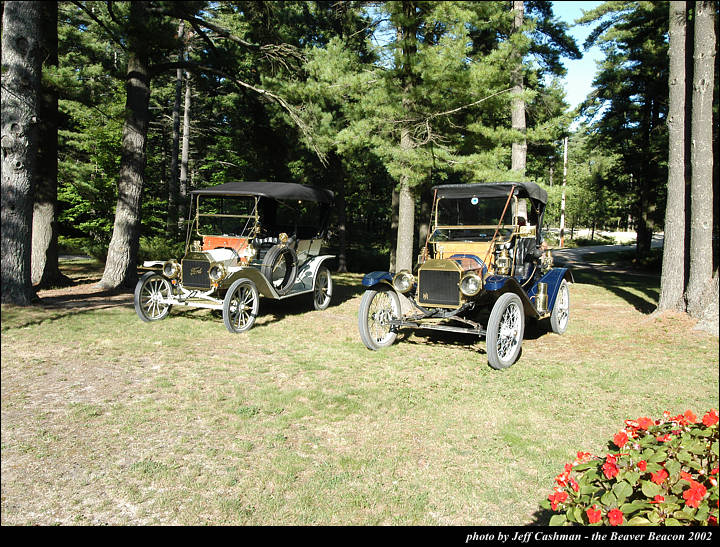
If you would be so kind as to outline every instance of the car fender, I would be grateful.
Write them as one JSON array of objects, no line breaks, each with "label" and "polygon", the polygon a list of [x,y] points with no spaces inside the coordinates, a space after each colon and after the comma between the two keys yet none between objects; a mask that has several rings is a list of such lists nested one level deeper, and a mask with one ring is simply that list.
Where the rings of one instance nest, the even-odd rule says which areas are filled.
[{"label": "car fender", "polygon": [[532,298],[536,295],[538,283],[547,283],[548,304],[547,302],[548,310],[552,310],[562,281],[566,280],[571,283],[574,283],[574,279],[571,271],[567,268],[553,268],[542,277],[534,285],[528,292],[528,296]]},{"label": "car fender", "polygon": [[379,285],[383,284],[392,285],[393,276],[390,272],[384,271],[374,271],[367,274],[363,277],[362,284],[366,289],[371,289]]},{"label": "car fender", "polygon": [[539,315],[529,296],[515,278],[506,276],[492,275],[484,279],[484,288],[486,291],[495,292],[499,295],[506,293],[511,292],[519,296],[522,302],[525,315],[535,318],[539,318]]},{"label": "car fender", "polygon": [[331,259],[335,258],[335,255],[319,255],[311,258],[305,261],[298,269],[296,284],[299,282],[309,289],[314,289],[314,285],[317,272],[323,263]]}]

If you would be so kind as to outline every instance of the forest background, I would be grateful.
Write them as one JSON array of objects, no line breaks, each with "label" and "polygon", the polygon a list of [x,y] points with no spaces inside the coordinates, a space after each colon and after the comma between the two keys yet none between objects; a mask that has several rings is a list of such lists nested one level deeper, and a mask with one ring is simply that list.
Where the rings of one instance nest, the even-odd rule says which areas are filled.
[{"label": "forest background", "polygon": [[[59,253],[85,252],[106,263],[101,285],[107,288],[133,287],[141,260],[180,256],[185,237],[188,191],[232,180],[290,181],[327,187],[337,194],[331,246],[338,256],[337,271],[409,268],[427,233],[433,184],[532,179],[551,194],[545,225],[559,227],[563,201],[566,229],[584,228],[637,231],[637,260],[652,260],[651,236],[671,224],[674,231],[664,247],[661,307],[686,310],[700,317],[717,293],[717,179],[712,151],[717,148],[717,58],[715,54],[718,16],[717,2],[603,2],[576,21],[593,29],[584,44],[577,44],[547,1],[451,2],[2,2],[3,62],[2,302],[31,303],[36,289],[64,283],[58,264]],[[593,44],[603,52],[589,95],[577,109],[570,109],[563,92],[564,59],[576,59]],[[673,27],[675,31],[675,59],[685,61],[673,76]],[[565,137],[569,144],[567,167],[563,163]],[[682,91],[671,97],[681,80]]]}]

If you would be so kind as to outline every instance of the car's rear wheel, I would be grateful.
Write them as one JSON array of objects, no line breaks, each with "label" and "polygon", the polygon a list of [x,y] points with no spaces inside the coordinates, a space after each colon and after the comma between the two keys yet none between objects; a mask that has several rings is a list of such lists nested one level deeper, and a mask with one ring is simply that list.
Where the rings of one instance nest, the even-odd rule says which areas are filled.
[{"label": "car's rear wheel", "polygon": [[550,319],[551,328],[554,333],[563,334],[567,329],[570,313],[570,306],[569,285],[567,281],[563,280],[560,285],[553,308]]},{"label": "car's rear wheel", "polygon": [[141,277],[136,286],[134,293],[134,304],[137,315],[145,322],[150,322],[164,319],[169,313],[173,306],[164,302],[173,294],[169,280],[160,274],[153,272],[148,272]]},{"label": "car's rear wheel", "polygon": [[524,332],[525,318],[521,299],[514,293],[505,293],[497,300],[492,309],[488,322],[486,338],[487,355],[490,366],[496,369],[506,369],[516,362],[520,354]]},{"label": "car's rear wheel", "polygon": [[297,256],[294,250],[286,245],[279,244],[270,248],[265,255],[261,267],[261,272],[271,284],[278,294],[283,295],[288,292],[295,282],[297,271]]},{"label": "car's rear wheel", "polygon": [[313,294],[313,299],[315,310],[325,310],[329,305],[332,297],[333,285],[329,269],[324,266],[320,266],[315,276]]},{"label": "car's rear wheel", "polygon": [[259,306],[259,294],[255,284],[250,279],[238,279],[230,287],[227,292],[223,302],[223,322],[230,333],[240,333],[249,330],[253,325],[258,314]]},{"label": "car's rear wheel", "polygon": [[361,339],[368,349],[375,350],[391,345],[397,337],[397,332],[390,324],[391,320],[400,318],[401,312],[399,297],[391,288],[382,288],[367,290],[363,295],[360,305],[358,319]]}]

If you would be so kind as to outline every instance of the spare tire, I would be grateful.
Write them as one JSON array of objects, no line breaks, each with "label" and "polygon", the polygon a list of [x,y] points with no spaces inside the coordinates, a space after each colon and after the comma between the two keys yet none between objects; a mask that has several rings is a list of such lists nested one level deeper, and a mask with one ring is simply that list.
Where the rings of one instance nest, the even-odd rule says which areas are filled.
[{"label": "spare tire", "polygon": [[298,262],[296,253],[292,248],[282,244],[278,244],[270,248],[265,255],[260,270],[266,278],[280,296],[286,294],[294,284],[296,279]]}]

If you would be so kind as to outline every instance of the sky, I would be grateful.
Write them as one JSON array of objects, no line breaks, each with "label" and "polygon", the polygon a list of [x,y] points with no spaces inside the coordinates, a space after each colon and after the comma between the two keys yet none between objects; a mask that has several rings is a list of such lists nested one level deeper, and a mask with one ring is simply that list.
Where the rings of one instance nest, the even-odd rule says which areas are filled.
[{"label": "sky", "polygon": [[[586,52],[582,50],[582,44],[591,31],[594,25],[571,27],[569,31],[570,35],[574,37],[583,54],[583,58],[579,60],[562,59],[568,72],[565,80],[566,100],[572,109],[581,103],[592,89],[592,82],[596,69],[596,62],[602,58],[599,48],[595,47]],[[556,17],[570,25],[585,12],[590,10],[603,3],[599,1],[553,1],[553,11]]]}]

